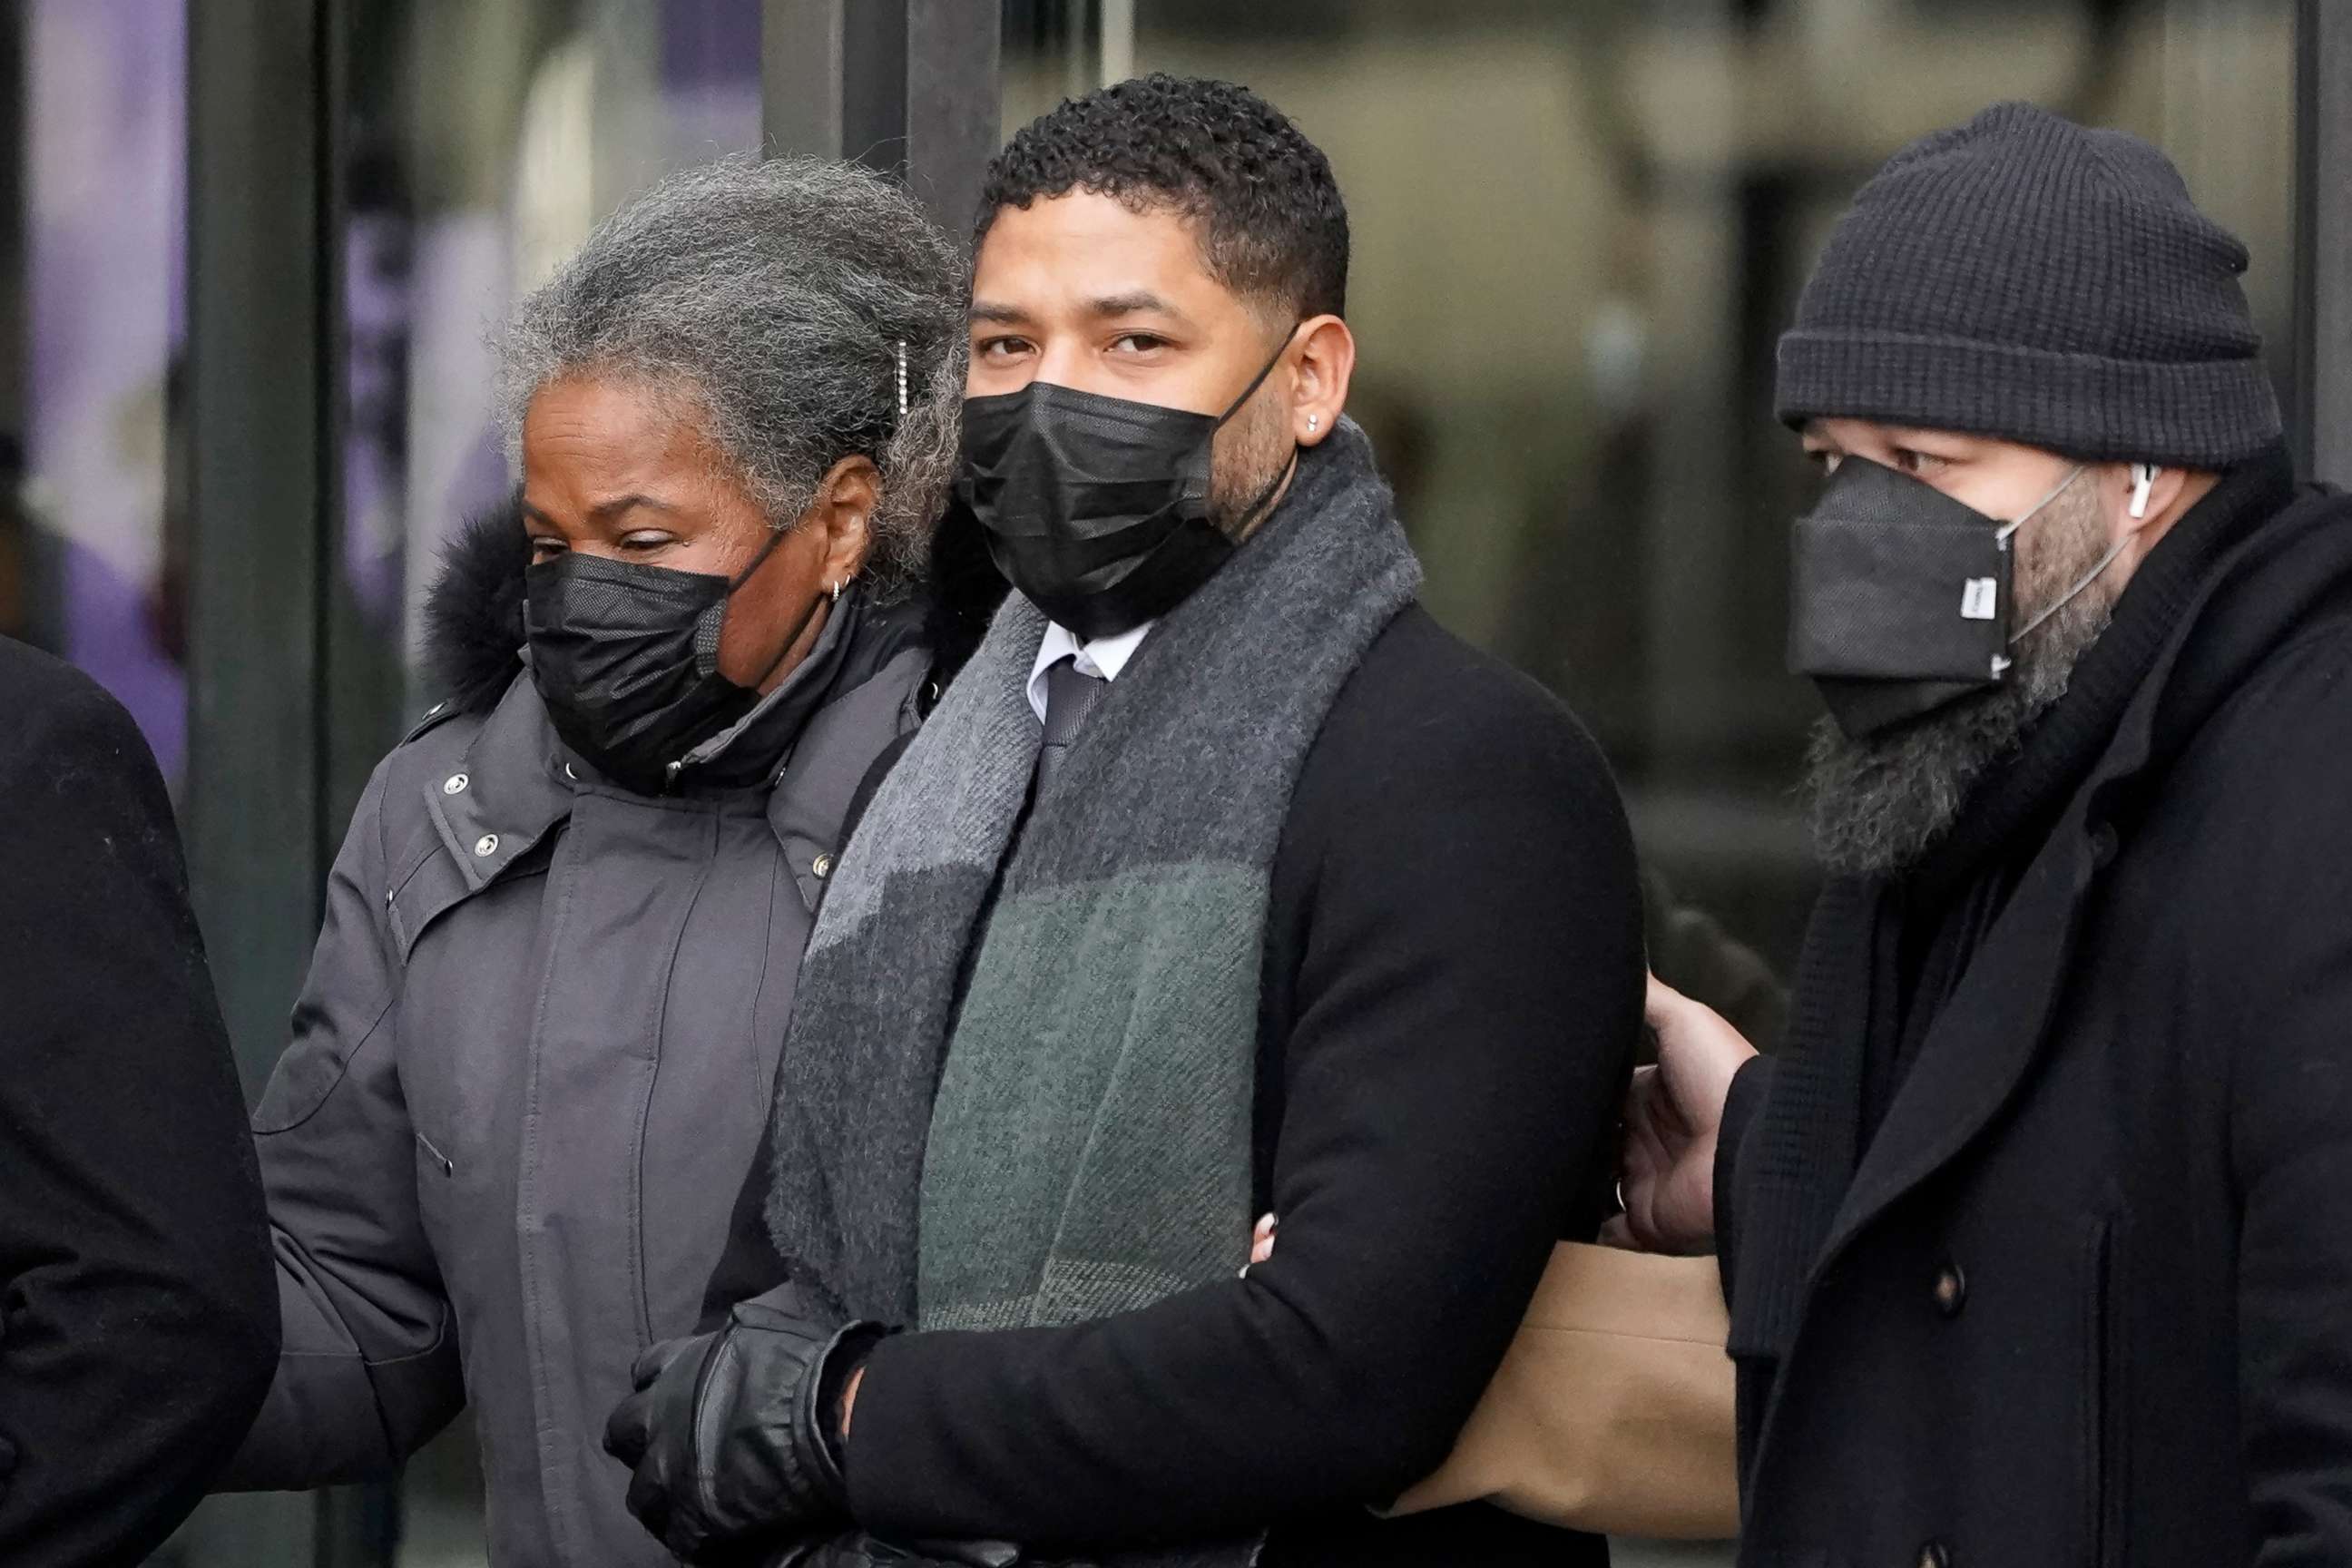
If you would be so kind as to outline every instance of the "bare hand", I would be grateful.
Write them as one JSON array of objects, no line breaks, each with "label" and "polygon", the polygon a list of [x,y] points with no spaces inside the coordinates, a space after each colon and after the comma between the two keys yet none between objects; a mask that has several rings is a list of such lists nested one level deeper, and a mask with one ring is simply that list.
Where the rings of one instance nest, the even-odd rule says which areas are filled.
[{"label": "bare hand", "polygon": [[1744,1037],[1717,1014],[1651,978],[1644,1016],[1658,1037],[1659,1065],[1636,1070],[1624,1109],[1624,1142],[1621,1188],[1626,1213],[1605,1228],[1603,1240],[1656,1252],[1685,1253],[1704,1250],[1713,1241],[1713,1176],[1720,1125],[1732,1079],[1756,1052]]}]

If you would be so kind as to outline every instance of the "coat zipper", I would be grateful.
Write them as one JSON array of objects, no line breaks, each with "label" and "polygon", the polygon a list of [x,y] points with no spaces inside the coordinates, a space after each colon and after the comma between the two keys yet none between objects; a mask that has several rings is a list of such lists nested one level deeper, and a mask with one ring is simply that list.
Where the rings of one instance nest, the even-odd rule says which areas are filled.
[{"label": "coat zipper", "polygon": [[423,1151],[441,1170],[445,1177],[454,1177],[454,1163],[435,1146],[420,1130],[413,1133],[416,1142]]}]

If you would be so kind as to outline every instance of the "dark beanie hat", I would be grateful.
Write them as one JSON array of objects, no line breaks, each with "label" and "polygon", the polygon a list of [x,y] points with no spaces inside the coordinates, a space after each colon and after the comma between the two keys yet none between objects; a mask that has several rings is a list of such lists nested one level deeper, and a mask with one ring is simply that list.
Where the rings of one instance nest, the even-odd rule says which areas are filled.
[{"label": "dark beanie hat", "polygon": [[2084,128],[2030,104],[1991,107],[1965,126],[1932,134],[1899,152],[1863,189],[1837,226],[1778,349],[1777,413],[1793,426],[1814,417],[1851,417],[2000,437],[2090,460],[2140,460],[2201,468],[2228,468],[2278,439],[2282,421],[2239,279],[2249,260],[2244,246],[2197,211],[2177,170],[2158,149],[2125,132]]}]

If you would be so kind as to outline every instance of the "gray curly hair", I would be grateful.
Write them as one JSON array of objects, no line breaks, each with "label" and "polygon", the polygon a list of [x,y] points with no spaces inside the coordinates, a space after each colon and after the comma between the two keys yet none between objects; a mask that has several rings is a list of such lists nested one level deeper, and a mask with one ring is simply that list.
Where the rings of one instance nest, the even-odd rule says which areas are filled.
[{"label": "gray curly hair", "polygon": [[[778,529],[803,514],[827,468],[845,456],[867,456],[882,474],[882,495],[869,521],[868,589],[885,600],[901,596],[922,576],[931,531],[955,468],[966,342],[967,269],[961,253],[904,189],[856,164],[803,158],[764,162],[744,155],[669,174],[597,226],[557,275],[521,301],[499,343],[499,401],[509,457],[519,462],[524,414],[540,389],[568,375],[617,376],[664,395],[682,395],[688,416]],[[899,344],[904,344],[906,412],[900,416]]]}]

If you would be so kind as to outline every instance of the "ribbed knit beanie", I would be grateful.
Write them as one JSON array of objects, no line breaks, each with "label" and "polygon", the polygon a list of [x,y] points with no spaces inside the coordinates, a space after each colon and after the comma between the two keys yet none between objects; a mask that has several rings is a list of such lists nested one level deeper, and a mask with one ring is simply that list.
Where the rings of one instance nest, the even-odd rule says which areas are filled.
[{"label": "ribbed knit beanie", "polygon": [[2282,420],[2239,279],[2249,262],[2245,247],[2196,209],[2177,170],[2157,148],[2124,132],[2084,128],[2030,104],[2005,103],[1906,147],[1864,187],[1835,229],[1778,349],[1777,413],[1792,426],[1814,417],[1853,417],[2006,438],[2087,460],[2138,460],[2200,468],[2226,468],[2278,439]]}]

